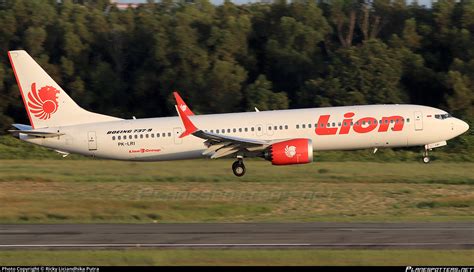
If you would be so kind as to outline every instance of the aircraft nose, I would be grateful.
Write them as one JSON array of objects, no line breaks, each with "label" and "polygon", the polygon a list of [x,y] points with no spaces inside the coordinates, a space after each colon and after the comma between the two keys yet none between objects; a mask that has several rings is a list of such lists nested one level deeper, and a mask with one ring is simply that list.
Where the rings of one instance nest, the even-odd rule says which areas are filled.
[{"label": "aircraft nose", "polygon": [[460,123],[461,130],[461,134],[464,133],[469,130],[469,125],[464,121],[460,120],[459,124]]}]

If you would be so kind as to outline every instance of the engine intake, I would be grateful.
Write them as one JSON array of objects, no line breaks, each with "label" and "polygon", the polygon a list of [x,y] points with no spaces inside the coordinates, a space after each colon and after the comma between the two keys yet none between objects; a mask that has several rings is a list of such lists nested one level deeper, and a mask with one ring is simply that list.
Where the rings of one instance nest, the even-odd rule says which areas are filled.
[{"label": "engine intake", "polygon": [[265,150],[264,157],[267,160],[271,161],[273,165],[305,164],[313,161],[313,151],[312,140],[304,138],[299,138],[276,143],[272,145]]}]

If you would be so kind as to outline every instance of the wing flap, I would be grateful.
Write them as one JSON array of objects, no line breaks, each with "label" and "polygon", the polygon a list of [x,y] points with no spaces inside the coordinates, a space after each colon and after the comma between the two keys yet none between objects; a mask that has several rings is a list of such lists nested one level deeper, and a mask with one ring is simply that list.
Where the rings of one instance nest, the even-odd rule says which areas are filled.
[{"label": "wing flap", "polygon": [[232,145],[230,146],[221,148],[216,151],[211,157],[211,159],[215,159],[223,157],[234,153],[238,151],[240,151],[239,150],[238,146],[234,145]]}]

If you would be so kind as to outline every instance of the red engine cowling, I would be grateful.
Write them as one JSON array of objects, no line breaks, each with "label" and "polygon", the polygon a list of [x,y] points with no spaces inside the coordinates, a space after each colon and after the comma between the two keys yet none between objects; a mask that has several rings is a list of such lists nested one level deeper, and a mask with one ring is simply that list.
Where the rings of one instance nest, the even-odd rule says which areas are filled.
[{"label": "red engine cowling", "polygon": [[285,141],[273,144],[266,150],[265,155],[265,159],[271,161],[273,165],[280,165],[301,164],[308,163],[313,161],[313,148],[311,139],[299,138]]}]

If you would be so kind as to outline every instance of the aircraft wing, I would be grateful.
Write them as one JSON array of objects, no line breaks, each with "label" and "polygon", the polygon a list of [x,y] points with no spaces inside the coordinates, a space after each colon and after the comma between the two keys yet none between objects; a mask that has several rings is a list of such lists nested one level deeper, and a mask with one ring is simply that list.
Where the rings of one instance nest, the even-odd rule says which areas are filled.
[{"label": "aircraft wing", "polygon": [[207,132],[197,128],[192,122],[182,107],[176,106],[178,113],[185,128],[185,131],[178,137],[182,138],[191,134],[196,137],[206,140],[205,145],[209,148],[201,154],[209,156],[214,159],[227,156],[236,153],[250,153],[263,150],[276,141],[260,140],[236,137],[225,135]]},{"label": "aircraft wing", "polygon": [[266,141],[244,138],[235,137],[212,133],[207,132],[200,130],[198,130],[190,134],[205,140],[205,144],[209,148],[203,152],[203,155],[207,155],[214,159],[230,155],[236,153],[251,153],[256,151],[260,151],[271,145],[271,141]]}]

